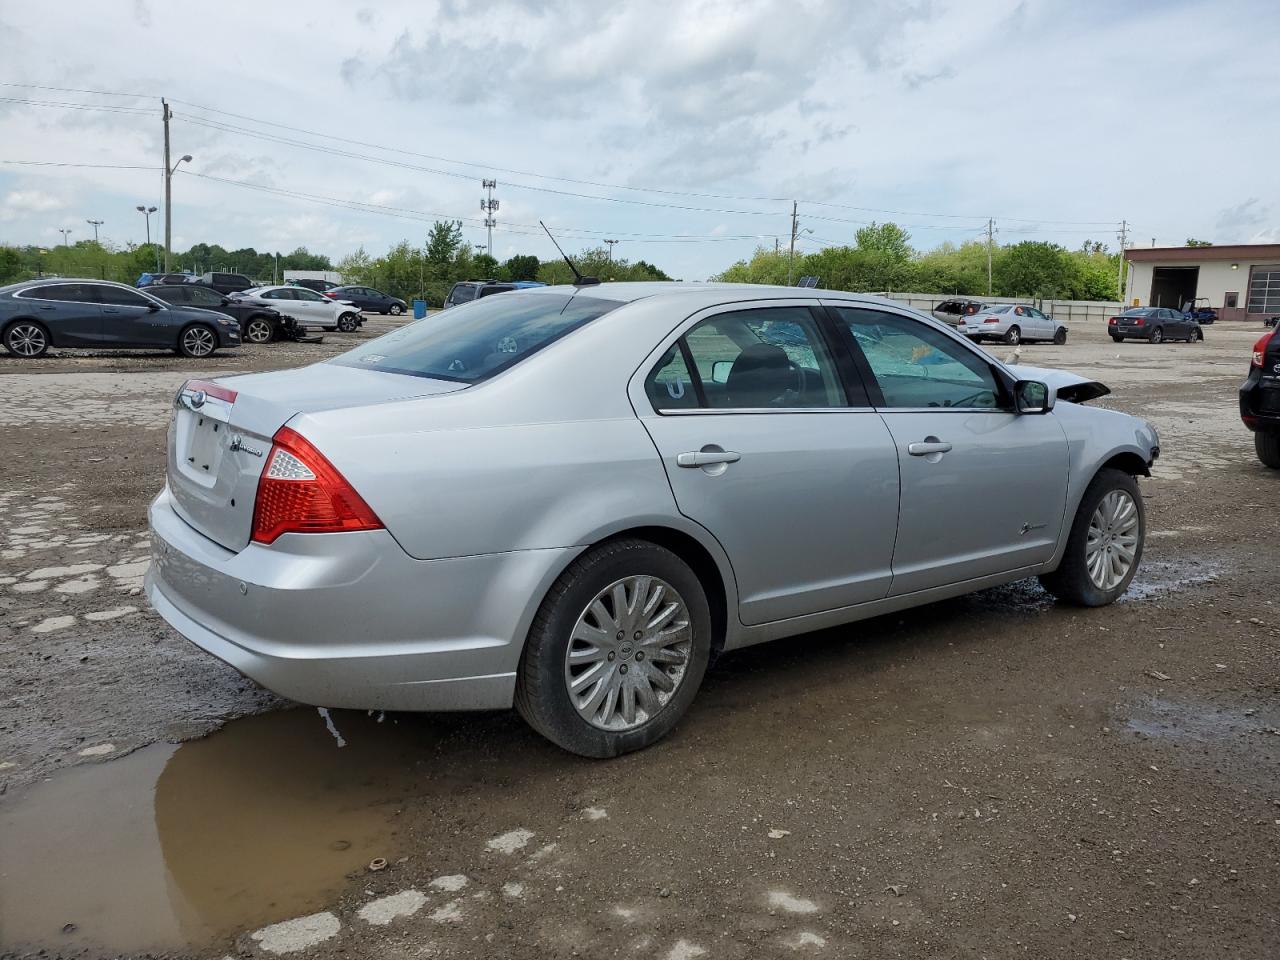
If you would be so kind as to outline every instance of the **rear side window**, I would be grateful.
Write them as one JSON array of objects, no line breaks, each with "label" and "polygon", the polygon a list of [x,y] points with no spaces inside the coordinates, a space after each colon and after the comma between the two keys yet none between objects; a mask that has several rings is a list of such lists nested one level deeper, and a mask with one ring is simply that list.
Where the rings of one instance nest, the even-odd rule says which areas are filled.
[{"label": "rear side window", "polygon": [[551,343],[621,305],[615,301],[576,295],[513,293],[509,296],[480,299],[449,317],[447,324],[436,320],[419,320],[329,361],[337,364],[466,383],[478,383],[521,361]]},{"label": "rear side window", "polygon": [[32,288],[25,291],[21,294],[25,298],[66,302],[98,302],[90,285],[77,283],[61,283]]}]

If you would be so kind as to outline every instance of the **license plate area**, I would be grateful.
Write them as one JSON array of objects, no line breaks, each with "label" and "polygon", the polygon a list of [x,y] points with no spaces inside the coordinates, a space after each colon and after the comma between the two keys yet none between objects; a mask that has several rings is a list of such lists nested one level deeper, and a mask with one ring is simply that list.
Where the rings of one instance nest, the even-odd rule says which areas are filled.
[{"label": "license plate area", "polygon": [[217,479],[221,458],[226,445],[225,441],[228,425],[208,415],[193,411],[184,411],[186,442],[180,449],[181,467],[184,473],[206,487],[212,487]]}]

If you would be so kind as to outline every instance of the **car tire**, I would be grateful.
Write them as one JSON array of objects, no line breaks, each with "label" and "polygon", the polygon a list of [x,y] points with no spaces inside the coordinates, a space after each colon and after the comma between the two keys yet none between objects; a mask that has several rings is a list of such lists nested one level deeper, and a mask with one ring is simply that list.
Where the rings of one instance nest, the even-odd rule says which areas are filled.
[{"label": "car tire", "polygon": [[1254,432],[1254,438],[1255,448],[1258,459],[1266,467],[1280,470],[1280,433],[1260,432]]},{"label": "car tire", "polygon": [[1056,328],[1052,342],[1056,345],[1065,345],[1067,341],[1067,332],[1065,328]]},{"label": "car tire", "polygon": [[1124,337],[1112,334],[1111,338],[1114,342],[1119,343],[1123,341]]},{"label": "car tire", "polygon": [[274,335],[274,327],[269,319],[259,316],[249,318],[245,325],[244,339],[251,343],[260,344],[270,342]]},{"label": "car tire", "polygon": [[202,358],[210,356],[218,349],[218,337],[216,331],[207,325],[196,323],[183,328],[179,335],[176,349],[179,354],[189,358]]},{"label": "car tire", "polygon": [[1021,333],[1019,325],[1012,325],[1002,338],[1004,343],[1011,345],[1018,345],[1021,341]]},{"label": "car tire", "polygon": [[344,313],[338,318],[337,329],[341,332],[348,333],[355,332],[360,327],[359,319],[356,314],[350,313]]},{"label": "car tire", "polygon": [[404,312],[404,308],[398,304],[393,304],[389,309],[390,314],[394,316],[400,316]]},{"label": "car tire", "polygon": [[1153,344],[1161,344],[1164,340],[1163,327],[1157,326],[1149,333],[1149,342]]},{"label": "car tire", "polygon": [[[534,730],[567,751],[590,758],[613,757],[649,746],[667,734],[678,722],[696,696],[711,655],[711,618],[705,591],[691,568],[673,552],[648,541],[628,538],[605,543],[579,556],[557,580],[543,601],[531,627],[519,665],[514,698],[516,709]],[[673,618],[654,627],[637,630],[636,609],[650,604]],[[622,612],[616,612],[620,588]],[[570,686],[584,682],[575,693]],[[657,623],[656,613],[645,619]],[[678,605],[672,614],[667,606]]]},{"label": "car tire", "polygon": [[[1145,539],[1145,509],[1136,479],[1123,471],[1107,468],[1099,471],[1086,490],[1076,513],[1060,565],[1055,571],[1039,576],[1042,586],[1061,601],[1078,606],[1095,607],[1112,603],[1126,591],[1140,565]],[[1127,548],[1132,556],[1125,568],[1123,552]]]},{"label": "car tire", "polygon": [[34,359],[44,356],[50,345],[50,335],[48,330],[43,324],[33,320],[17,320],[4,329],[3,342],[6,349],[10,354],[25,359]]},{"label": "car tire", "polygon": [[1202,330],[1197,329],[1193,331],[1189,341],[1195,343],[1198,342],[1202,342],[1204,338]]}]

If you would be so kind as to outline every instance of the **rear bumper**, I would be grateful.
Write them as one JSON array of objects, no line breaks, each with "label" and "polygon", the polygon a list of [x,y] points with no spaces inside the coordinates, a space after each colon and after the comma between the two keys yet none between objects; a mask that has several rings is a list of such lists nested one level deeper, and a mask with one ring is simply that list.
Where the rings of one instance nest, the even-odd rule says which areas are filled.
[{"label": "rear bumper", "polygon": [[1263,376],[1259,370],[1253,369],[1239,392],[1239,403],[1242,422],[1251,430],[1257,432],[1280,433],[1280,376]]},{"label": "rear bumper", "polygon": [[424,562],[407,556],[387,531],[317,535],[286,534],[270,546],[251,544],[236,554],[203,537],[173,510],[167,487],[151,505],[152,563],[146,579],[146,596],[158,613],[185,638],[267,688],[296,701],[330,707],[402,710],[472,710],[510,707],[520,654],[534,611],[553,580],[577,552],[575,548],[522,551]]}]

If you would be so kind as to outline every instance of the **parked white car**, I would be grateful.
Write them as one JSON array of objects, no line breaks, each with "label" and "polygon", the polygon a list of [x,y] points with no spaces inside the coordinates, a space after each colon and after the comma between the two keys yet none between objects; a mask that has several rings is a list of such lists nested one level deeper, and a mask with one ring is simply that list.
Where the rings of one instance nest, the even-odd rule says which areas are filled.
[{"label": "parked white car", "polygon": [[1024,341],[1050,341],[1056,344],[1066,344],[1068,328],[1029,304],[1005,303],[983,306],[979,311],[964,318],[957,327],[958,331],[975,341],[998,340],[1011,344],[1017,344]]},{"label": "parked white car", "polygon": [[363,323],[364,319],[358,307],[349,301],[330,299],[308,288],[290,285],[260,287],[247,290],[237,296],[265,300],[282,313],[289,315],[308,328],[322,328],[329,331],[355,332]]}]

